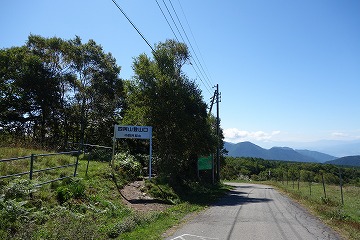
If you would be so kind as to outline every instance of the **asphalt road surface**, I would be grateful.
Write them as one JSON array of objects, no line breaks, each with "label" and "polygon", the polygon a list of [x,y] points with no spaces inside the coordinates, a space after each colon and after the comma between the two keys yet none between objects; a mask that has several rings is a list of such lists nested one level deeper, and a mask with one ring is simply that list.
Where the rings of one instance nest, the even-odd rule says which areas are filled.
[{"label": "asphalt road surface", "polygon": [[248,240],[254,239],[259,240],[263,239],[268,240],[278,240],[282,239],[291,240],[334,239],[341,239],[336,233],[322,223],[299,205],[288,198],[279,193],[271,187],[263,185],[242,183],[231,183],[231,185],[236,187],[225,197],[178,229],[172,236],[167,238],[167,240]]}]

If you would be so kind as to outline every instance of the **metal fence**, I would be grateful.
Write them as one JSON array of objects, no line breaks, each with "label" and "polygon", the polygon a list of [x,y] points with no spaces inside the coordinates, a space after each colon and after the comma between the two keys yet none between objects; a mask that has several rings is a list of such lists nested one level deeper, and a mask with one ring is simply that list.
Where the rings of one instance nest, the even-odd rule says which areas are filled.
[{"label": "metal fence", "polygon": [[[91,144],[85,144],[73,142],[68,142],[68,147],[70,146],[73,148],[78,149],[82,149],[82,151],[87,160],[86,171],[85,175],[87,176],[90,162],[94,157],[101,158],[100,161],[104,159],[104,158],[110,163],[112,156],[112,147],[103,146],[99,145]],[[103,152],[99,153],[102,155],[100,157],[96,152],[100,150],[104,150],[108,152],[107,153]]]},{"label": "metal fence", "polygon": [[[77,167],[78,169],[80,151],[72,151],[68,152],[64,152],[45,154],[32,154],[29,156],[19,157],[6,159],[2,159],[1,158],[0,163],[7,162],[9,162],[27,159],[31,160],[30,161],[30,166],[29,171],[12,174],[8,175],[0,176],[0,179],[4,179],[18,176],[27,175],[28,173],[30,181],[31,180],[33,180],[33,174],[36,173],[44,172],[63,168],[74,167],[74,171],[72,175],[62,177],[43,182],[35,185],[36,186],[41,186],[45,184],[71,177],[75,177],[77,174]],[[68,164],[52,167],[41,169],[34,169],[34,161],[35,163],[37,157],[55,156],[56,155],[75,155],[76,159],[74,163]]]}]

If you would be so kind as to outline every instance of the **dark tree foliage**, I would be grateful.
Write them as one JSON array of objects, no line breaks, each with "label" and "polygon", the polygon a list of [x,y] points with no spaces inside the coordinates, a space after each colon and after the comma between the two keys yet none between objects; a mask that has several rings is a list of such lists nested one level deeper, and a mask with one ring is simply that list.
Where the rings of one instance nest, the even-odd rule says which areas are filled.
[{"label": "dark tree foliage", "polygon": [[118,77],[120,70],[111,54],[104,53],[103,49],[92,40],[87,43],[82,43],[80,37],[70,40],[65,40],[58,38],[44,38],[40,36],[30,35],[25,46],[0,50],[0,129],[3,142],[31,142],[42,147],[63,148],[68,141],[79,142],[84,140],[84,142],[110,145],[114,122],[119,118],[123,100],[122,87],[122,80]]}]

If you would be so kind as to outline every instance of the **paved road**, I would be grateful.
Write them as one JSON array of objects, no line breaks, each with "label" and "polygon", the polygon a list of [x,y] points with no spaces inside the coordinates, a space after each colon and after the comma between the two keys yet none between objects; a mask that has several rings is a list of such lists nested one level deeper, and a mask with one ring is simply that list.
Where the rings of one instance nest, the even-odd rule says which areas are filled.
[{"label": "paved road", "polygon": [[278,192],[271,187],[263,185],[249,184],[231,183],[235,188],[228,195],[217,203],[200,214],[176,231],[172,236],[167,238],[167,240],[235,240],[244,239],[248,240],[255,239],[277,240],[281,239],[292,240],[333,239],[340,239],[338,235],[319,221],[300,206]]}]

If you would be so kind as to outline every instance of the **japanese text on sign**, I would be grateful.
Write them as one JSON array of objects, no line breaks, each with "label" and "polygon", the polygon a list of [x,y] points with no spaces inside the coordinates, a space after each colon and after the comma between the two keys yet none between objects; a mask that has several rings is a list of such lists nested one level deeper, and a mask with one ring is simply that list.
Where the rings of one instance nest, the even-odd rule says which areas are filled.
[{"label": "japanese text on sign", "polygon": [[115,137],[118,138],[124,138],[143,139],[150,139],[152,136],[152,127],[146,126],[123,126],[115,125]]}]

